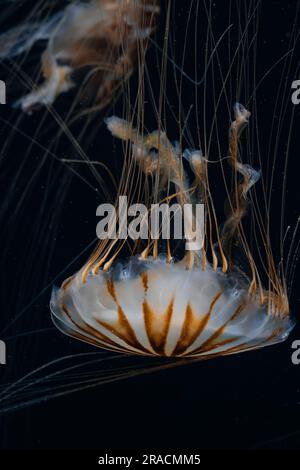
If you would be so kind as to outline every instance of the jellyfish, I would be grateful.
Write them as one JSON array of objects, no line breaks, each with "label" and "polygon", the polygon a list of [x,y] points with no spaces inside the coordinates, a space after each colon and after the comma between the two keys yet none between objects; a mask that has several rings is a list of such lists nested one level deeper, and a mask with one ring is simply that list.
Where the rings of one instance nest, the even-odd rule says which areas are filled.
[{"label": "jellyfish", "polygon": [[34,18],[30,15],[28,20],[4,33],[0,37],[0,57],[13,59],[19,56],[26,56],[37,42],[46,41],[46,47],[41,57],[41,69],[44,80],[42,84],[34,85],[33,90],[18,101],[15,106],[20,106],[22,110],[28,113],[42,106],[49,106],[53,104],[57,97],[76,87],[81,87],[80,100],[91,101],[98,110],[103,108],[112,101],[123,83],[132,73],[137,57],[137,51],[141,42],[145,43],[153,31],[156,17],[159,11],[156,0],[90,0],[89,2],[77,1],[69,4],[57,12],[48,14],[45,18]]},{"label": "jellyfish", "polygon": [[[101,77],[111,83],[124,84],[122,97],[104,122],[102,114],[94,113],[88,127],[88,114],[75,124],[81,127],[70,137],[75,153],[67,164],[68,150],[56,146],[56,134],[45,149],[48,166],[45,195],[32,232],[25,232],[22,245],[17,236],[10,245],[22,270],[22,281],[18,285],[18,308],[6,314],[4,340],[20,343],[34,336],[38,345],[27,350],[36,360],[23,376],[8,377],[7,386],[0,390],[0,413],[18,409],[70,393],[171,367],[262,348],[286,340],[294,325],[292,291],[299,252],[298,232],[292,230],[294,213],[285,219],[284,197],[294,196],[287,192],[288,160],[295,152],[294,112],[290,105],[290,88],[286,87],[287,77],[294,80],[299,63],[294,53],[299,36],[297,15],[282,56],[276,50],[269,61],[259,43],[261,2],[241,2],[228,8],[228,16],[214,16],[212,2],[168,2],[160,2],[161,17],[155,38],[148,28],[151,17],[151,32],[155,28],[159,2],[144,2],[145,29],[137,20],[134,60],[128,65],[137,64],[135,75],[120,74],[115,83],[103,69]],[[101,202],[113,201],[118,215],[119,195],[126,196],[129,202],[150,208],[152,203],[191,208],[184,220],[187,228],[184,239],[164,239],[165,219],[160,220],[159,238],[152,238],[150,229],[146,239],[110,238],[95,241],[94,225],[86,213]],[[45,20],[34,22],[41,36],[45,33],[47,42],[46,57],[56,39],[66,32],[64,25],[71,13],[90,12],[96,4],[114,9],[117,3],[112,1],[71,2],[62,12],[61,6]],[[83,230],[71,227],[72,244],[66,242],[57,214],[77,203],[86,224]],[[64,83],[70,91],[82,83],[71,60],[62,60],[52,53],[56,71],[60,69]],[[19,47],[13,37],[7,49],[11,57],[23,57],[22,45],[30,52],[29,40],[38,38],[33,34],[27,36],[25,27]],[[199,204],[204,206],[204,236],[199,246],[190,250],[197,225],[196,209]],[[28,112],[42,104],[43,87],[51,88],[49,78],[30,95],[29,107],[19,102]],[[38,171],[31,177],[35,145],[28,149],[26,184],[40,181]],[[11,262],[12,277],[5,272],[5,280],[15,302],[15,265]],[[40,293],[31,293],[28,278],[34,274],[43,283]],[[68,120],[56,121],[68,136],[72,110],[67,110]],[[277,100],[267,87],[274,78],[279,80]],[[116,52],[117,60],[126,56],[124,46],[117,53],[110,40],[109,49]],[[27,123],[37,119],[14,110]],[[203,377],[208,369],[203,364],[194,375]],[[92,89],[90,79],[98,66],[97,62],[86,82],[88,91]],[[62,93],[55,84],[53,93],[49,103]],[[51,318],[48,311],[50,291],[55,282],[62,287],[54,287],[50,303]],[[101,105],[93,91],[95,110]],[[133,2],[123,0],[119,6],[132,6]],[[70,188],[69,169],[75,171]],[[12,147],[7,144],[5,150],[11,158]],[[37,193],[32,183],[30,188],[38,203]],[[116,88],[107,95],[109,102],[116,92]],[[57,228],[58,238],[52,236],[52,227]],[[39,138],[47,126],[41,124]],[[132,44],[126,35],[121,42]],[[23,258],[15,255],[18,246]],[[47,310],[44,317],[41,313],[41,305]],[[96,82],[97,91],[105,89]],[[51,265],[53,277],[46,271]],[[96,245],[89,257],[83,258]],[[126,14],[122,22],[128,26]],[[56,327],[67,336],[59,335]],[[51,105],[45,112],[52,113]]]},{"label": "jellyfish", "polygon": [[[164,132],[155,131],[145,135],[141,133],[128,122],[114,116],[107,119],[108,130],[116,137],[130,143],[132,157],[144,173],[158,179],[158,184],[154,186],[161,195],[167,187],[173,187],[174,193],[169,194],[169,198],[176,198],[180,206],[204,202],[206,207],[205,235],[201,247],[194,250],[188,250],[180,260],[174,258],[169,246],[163,254],[159,251],[158,240],[150,241],[142,252],[135,249],[129,260],[120,266],[118,259],[121,250],[115,240],[105,247],[101,245],[84,267],[76,274],[64,282],[60,290],[54,289],[51,301],[52,318],[56,326],[65,333],[100,347],[130,354],[204,358],[231,354],[259,348],[285,340],[293,326],[289,313],[289,307],[284,280],[277,275],[270,254],[269,265],[269,289],[264,288],[256,265],[241,226],[241,222],[246,210],[248,192],[259,178],[259,172],[240,160],[238,148],[240,135],[251,114],[246,108],[237,103],[234,108],[235,117],[230,127],[228,158],[232,169],[234,182],[230,205],[231,209],[221,231],[216,225],[213,232],[211,225],[215,224],[214,205],[209,192],[210,179],[207,160],[198,149],[181,151],[178,143],[172,144]],[[234,266],[232,255],[232,244],[237,238],[240,242],[247,257],[250,274],[250,278]],[[195,180],[190,185],[182,160],[188,160]],[[186,239],[192,234],[195,223],[192,211],[189,218]],[[216,233],[216,241],[211,238]]]},{"label": "jellyfish", "polygon": [[[146,54],[150,34],[154,33],[159,11],[159,3],[155,0],[109,0],[71,1],[52,0],[37,2],[22,1],[6,3],[2,6],[0,44],[0,58],[1,74],[8,91],[7,106],[1,106],[1,121],[4,138],[0,160],[1,174],[7,187],[7,198],[0,208],[0,220],[8,241],[1,253],[1,264],[9,264],[10,250],[16,239],[22,214],[29,214],[28,221],[33,216],[36,223],[29,223],[28,234],[28,247],[33,239],[35,247],[41,248],[29,254],[30,248],[21,252],[22,262],[30,274],[32,290],[27,288],[18,307],[42,288],[41,278],[38,273],[36,280],[32,264],[44,263],[42,252],[49,252],[54,248],[61,210],[69,194],[69,187],[74,178],[82,181],[97,195],[98,189],[90,175],[95,173],[89,154],[89,147],[95,140],[93,117],[103,111],[103,117],[110,105],[122,105],[123,91],[139,60],[139,53]],[[38,207],[34,215],[32,210],[36,201]],[[56,210],[43,210],[49,204]],[[41,235],[45,228],[47,237]],[[62,98],[60,102],[55,101],[58,97]],[[5,90],[1,85],[2,96]]]}]

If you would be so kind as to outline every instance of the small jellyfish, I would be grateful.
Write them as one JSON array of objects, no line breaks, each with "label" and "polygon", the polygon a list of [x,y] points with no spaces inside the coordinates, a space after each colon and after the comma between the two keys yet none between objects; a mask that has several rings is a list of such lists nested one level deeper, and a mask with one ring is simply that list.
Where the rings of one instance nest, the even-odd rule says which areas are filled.
[{"label": "small jellyfish", "polygon": [[[144,174],[154,179],[153,192],[160,198],[172,188],[168,199],[176,199],[179,205],[203,203],[206,209],[205,216],[204,239],[200,247],[185,252],[182,257],[174,256],[168,239],[163,250],[158,240],[147,240],[145,248],[137,243],[129,260],[120,264],[124,240],[106,240],[101,242],[88,261],[78,273],[64,282],[60,289],[54,288],[51,301],[52,318],[56,326],[64,333],[99,347],[129,354],[206,359],[260,348],[285,340],[294,325],[289,314],[289,306],[284,278],[277,272],[267,239],[265,244],[268,248],[267,278],[268,288],[264,287],[261,274],[253,256],[242,225],[242,219],[246,212],[248,191],[259,179],[259,172],[243,162],[239,150],[240,135],[250,116],[249,111],[237,103],[234,108],[235,117],[230,127],[228,159],[232,171],[233,190],[228,202],[228,213],[221,229],[218,225],[214,202],[210,187],[209,160],[198,150],[180,150],[180,144],[171,143],[166,134],[161,130],[149,133],[143,133],[125,120],[115,117],[107,118],[107,126],[112,134],[129,145],[132,158]],[[241,248],[247,260],[247,273],[235,262],[234,249],[238,244]],[[187,234],[192,233],[195,225],[193,210],[187,222],[188,226]]]},{"label": "small jellyfish", "polygon": [[41,67],[44,80],[42,84],[34,86],[33,90],[16,103],[24,112],[29,112],[43,105],[48,106],[53,104],[57,97],[75,87],[81,87],[80,100],[91,102],[98,110],[110,103],[122,84],[131,74],[136,64],[138,44],[142,43],[145,51],[146,42],[155,27],[155,19],[159,11],[156,0],[91,0],[87,2],[79,1],[73,2],[54,14],[47,15],[44,19],[30,17],[18,26],[0,35],[0,59],[11,59],[29,53],[33,46],[40,41],[46,41],[47,46],[41,57]]}]

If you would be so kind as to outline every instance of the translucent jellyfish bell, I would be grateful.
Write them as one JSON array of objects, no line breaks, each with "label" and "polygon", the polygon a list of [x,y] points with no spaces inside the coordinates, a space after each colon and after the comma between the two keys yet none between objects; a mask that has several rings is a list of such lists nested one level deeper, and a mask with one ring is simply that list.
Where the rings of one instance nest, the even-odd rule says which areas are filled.
[{"label": "translucent jellyfish bell", "polygon": [[[230,127],[229,159],[234,176],[233,200],[230,212],[221,232],[216,225],[216,241],[212,242],[211,220],[214,220],[211,211],[211,194],[208,190],[208,175],[207,162],[200,151],[185,151],[181,156],[178,145],[172,145],[163,132],[154,132],[144,136],[124,120],[114,117],[107,119],[107,125],[113,136],[132,143],[132,157],[146,174],[158,175],[158,192],[162,193],[165,187],[174,186],[174,195],[180,205],[208,201],[204,242],[201,249],[187,252],[181,260],[174,261],[168,248],[166,257],[160,257],[157,240],[149,241],[145,250],[136,254],[120,268],[118,242],[112,240],[108,246],[101,244],[85,266],[73,277],[65,281],[60,289],[54,289],[51,301],[52,318],[57,327],[67,334],[100,347],[131,354],[194,357],[203,358],[231,354],[258,348],[283,341],[287,337],[293,326],[289,313],[289,308],[284,282],[273,269],[270,258],[269,290],[264,289],[256,266],[246,240],[239,233],[242,218],[246,209],[248,191],[260,176],[258,172],[240,161],[238,151],[238,142],[241,131],[248,120],[250,113],[240,105],[235,105],[235,118]],[[238,235],[248,260],[251,277],[249,278],[232,265],[231,248],[232,242]],[[192,190],[182,164],[183,157],[189,160],[195,179]],[[191,228],[194,220],[190,220]]]},{"label": "translucent jellyfish bell", "polygon": [[135,354],[151,355],[201,357],[229,354],[261,347],[282,341],[286,338],[293,325],[288,318],[270,314],[266,305],[262,305],[257,298],[249,295],[247,288],[238,277],[225,275],[220,269],[214,271],[209,264],[204,272],[200,266],[188,271],[183,263],[169,263],[165,261],[149,259],[144,264],[142,272],[114,280],[114,269],[107,272],[99,271],[96,275],[89,273],[86,282],[82,283],[82,272],[77,273],[75,277],[65,283],[60,290],[55,289],[51,299],[52,317],[57,327],[66,333],[100,347]]}]

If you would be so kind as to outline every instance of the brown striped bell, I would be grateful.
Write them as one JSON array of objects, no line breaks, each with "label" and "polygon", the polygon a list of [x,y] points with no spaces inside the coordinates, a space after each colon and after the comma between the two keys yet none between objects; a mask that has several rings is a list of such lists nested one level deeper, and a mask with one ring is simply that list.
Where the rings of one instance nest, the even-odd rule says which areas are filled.
[{"label": "brown striped bell", "polygon": [[112,269],[108,272],[100,271],[96,274],[90,273],[86,281],[82,280],[81,271],[66,281],[61,288],[53,291],[51,303],[52,317],[56,326],[65,333],[99,347],[132,354],[161,356],[202,357],[231,354],[258,348],[283,341],[293,326],[288,317],[271,310],[268,303],[262,304],[255,295],[250,295],[242,280],[235,274],[225,274],[208,266],[204,272],[199,266],[188,271],[183,263],[168,263],[161,259],[137,262],[135,257],[130,263],[121,269]]}]

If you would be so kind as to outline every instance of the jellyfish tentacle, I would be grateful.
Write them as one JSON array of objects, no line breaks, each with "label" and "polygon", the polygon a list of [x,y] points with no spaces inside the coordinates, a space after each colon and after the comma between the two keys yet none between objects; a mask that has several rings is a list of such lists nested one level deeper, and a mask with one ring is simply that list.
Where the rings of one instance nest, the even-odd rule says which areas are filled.
[{"label": "jellyfish tentacle", "polygon": [[[132,142],[133,149],[132,155],[139,165],[142,170],[145,174],[151,174],[159,172],[159,190],[161,190],[166,183],[172,182],[175,186],[176,196],[180,205],[191,204],[192,200],[186,174],[178,150],[168,139],[164,132],[155,131],[145,136],[140,135],[136,129],[132,127],[130,123],[118,117],[112,116],[105,120],[108,128],[113,135],[122,140]],[[193,228],[195,225],[195,216],[192,212],[189,214],[185,213],[185,229],[187,239],[192,239],[193,235]],[[188,250],[184,260],[188,269],[192,269],[195,261],[195,256],[199,257],[198,251]],[[203,184],[205,177],[199,174],[197,177],[199,180],[199,184]],[[155,239],[154,244],[154,257],[157,257],[157,242]],[[201,249],[201,257],[203,254]]]},{"label": "jellyfish tentacle", "polygon": [[252,186],[257,182],[260,177],[260,172],[251,167],[250,165],[242,163],[239,158],[239,148],[238,150],[240,135],[247,124],[250,116],[250,112],[245,107],[238,103],[235,103],[234,110],[235,119],[232,123],[230,128],[229,149],[229,161],[234,173],[234,189],[229,202],[230,210],[230,214],[224,224],[222,232],[222,244],[232,267],[232,244],[234,239],[238,237],[242,244],[248,259],[252,275],[252,279],[249,290],[251,292],[256,292],[259,285],[262,300],[263,299],[262,288],[258,273],[241,226],[241,222],[247,210],[247,195]]},{"label": "jellyfish tentacle", "polygon": [[63,17],[63,12],[57,12],[50,20],[30,22],[30,21],[15,27],[9,31],[4,32],[0,36],[0,59],[11,59],[22,54],[30,49],[40,40],[48,40],[58,26]]},{"label": "jellyfish tentacle", "polygon": [[45,82],[30,93],[19,100],[15,103],[15,107],[21,107],[23,111],[30,113],[37,106],[43,105],[48,106],[53,103],[58,95],[68,91],[76,85],[71,78],[72,68],[67,65],[58,65],[57,61],[50,55],[48,51],[45,51],[42,58],[42,68]]}]

